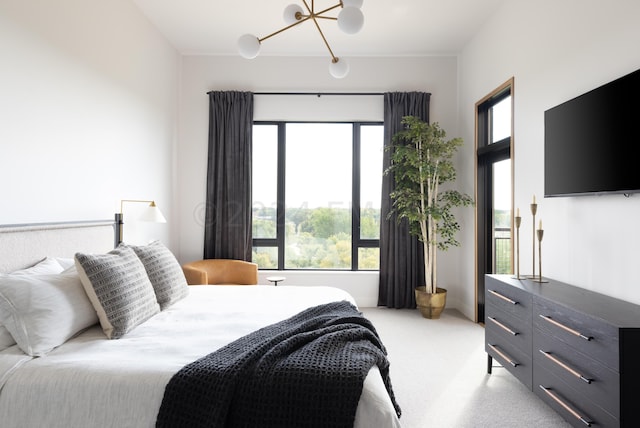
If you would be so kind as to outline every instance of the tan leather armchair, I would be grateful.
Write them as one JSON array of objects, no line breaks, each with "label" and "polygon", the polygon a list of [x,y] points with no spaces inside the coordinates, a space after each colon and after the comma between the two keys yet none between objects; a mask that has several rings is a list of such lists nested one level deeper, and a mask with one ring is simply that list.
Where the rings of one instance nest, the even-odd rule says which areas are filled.
[{"label": "tan leather armchair", "polygon": [[187,263],[182,266],[188,285],[201,285],[205,284],[226,285],[256,285],[258,282],[258,266],[254,263],[241,260],[227,259],[205,259]]}]

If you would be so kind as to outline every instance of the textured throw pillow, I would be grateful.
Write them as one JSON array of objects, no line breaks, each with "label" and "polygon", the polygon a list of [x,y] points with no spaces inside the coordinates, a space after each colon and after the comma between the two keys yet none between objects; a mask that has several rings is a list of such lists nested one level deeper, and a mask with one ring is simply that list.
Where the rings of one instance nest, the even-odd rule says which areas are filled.
[{"label": "textured throw pillow", "polygon": [[[8,274],[0,274],[0,279],[8,277],[6,276],[18,275],[22,276],[26,275],[49,274],[54,274],[62,272],[63,267],[59,264],[57,260],[53,258],[48,257],[30,267],[12,272]],[[16,344],[16,342],[2,322],[2,318],[0,315],[0,351]]]},{"label": "textured throw pillow", "polygon": [[125,246],[121,246],[105,254],[92,254],[76,253],[75,257],[76,267],[85,290],[98,315],[99,320],[104,332],[109,339],[115,339],[119,338],[156,314],[160,311],[153,287],[148,277],[143,264],[132,249]]},{"label": "textured throw pillow", "polygon": [[98,318],[85,292],[77,274],[44,274],[42,275],[8,275],[0,279],[0,319],[23,352],[31,356],[42,356],[63,343],[80,331],[98,322]]},{"label": "textured throw pillow", "polygon": [[189,291],[188,285],[183,271],[173,253],[159,241],[155,241],[145,246],[131,246],[131,247],[143,263],[149,278],[153,286],[161,310],[186,297]]}]

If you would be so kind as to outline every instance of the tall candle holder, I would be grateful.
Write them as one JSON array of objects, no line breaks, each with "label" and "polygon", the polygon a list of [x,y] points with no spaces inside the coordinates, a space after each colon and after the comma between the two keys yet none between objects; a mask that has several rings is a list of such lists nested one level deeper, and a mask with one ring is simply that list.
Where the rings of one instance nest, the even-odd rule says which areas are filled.
[{"label": "tall candle holder", "polygon": [[535,202],[535,195],[533,201],[530,205],[531,212],[533,217],[532,227],[533,231],[532,248],[532,273],[531,278],[534,279],[536,278],[535,269],[536,265],[535,261],[536,259],[535,250],[536,236],[535,221],[537,210],[537,205]]},{"label": "tall candle holder", "polygon": [[534,274],[533,280],[534,282],[543,283],[547,283],[548,281],[543,279],[542,276],[542,264],[541,259],[542,261],[541,252],[541,244],[544,232],[541,228],[537,230],[538,247],[538,251],[539,271],[539,276],[537,277],[536,278]]},{"label": "tall candle holder", "polygon": [[524,279],[524,278],[520,276],[520,255],[519,248],[520,246],[519,229],[521,225],[521,216],[517,215],[515,216],[516,236],[516,274],[517,275],[512,278],[519,279]]}]

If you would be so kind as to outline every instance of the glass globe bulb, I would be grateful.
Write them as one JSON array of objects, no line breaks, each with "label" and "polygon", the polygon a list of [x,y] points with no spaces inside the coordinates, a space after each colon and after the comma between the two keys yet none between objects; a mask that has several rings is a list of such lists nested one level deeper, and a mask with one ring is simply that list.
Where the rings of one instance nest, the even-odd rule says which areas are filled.
[{"label": "glass globe bulb", "polygon": [[362,29],[364,22],[364,16],[361,10],[355,7],[344,7],[338,16],[338,27],[345,33],[350,34],[354,34],[358,32]]},{"label": "glass globe bulb", "polygon": [[300,20],[296,17],[296,13],[302,15],[303,11],[302,7],[296,4],[290,4],[284,9],[283,16],[284,20],[287,25],[290,25],[294,23]]},{"label": "glass globe bulb", "polygon": [[241,56],[247,59],[251,59],[255,58],[258,54],[260,50],[261,45],[259,39],[255,36],[251,34],[243,34],[238,40],[238,49]]},{"label": "glass globe bulb", "polygon": [[342,3],[343,7],[352,7],[361,8],[363,3],[363,0],[342,0]]},{"label": "glass globe bulb", "polygon": [[331,75],[335,78],[339,79],[344,77],[348,74],[349,70],[349,64],[344,59],[336,58],[334,62],[333,58],[329,67],[329,71]]}]

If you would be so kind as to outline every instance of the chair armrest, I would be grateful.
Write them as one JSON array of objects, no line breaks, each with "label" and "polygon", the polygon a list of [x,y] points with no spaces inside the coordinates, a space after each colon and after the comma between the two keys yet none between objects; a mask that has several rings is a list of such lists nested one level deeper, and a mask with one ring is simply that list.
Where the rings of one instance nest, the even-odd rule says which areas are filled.
[{"label": "chair armrest", "polygon": [[187,284],[192,285],[201,285],[208,284],[208,278],[207,271],[188,264],[182,266],[185,277],[187,281]]}]

